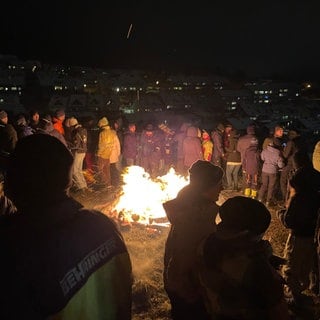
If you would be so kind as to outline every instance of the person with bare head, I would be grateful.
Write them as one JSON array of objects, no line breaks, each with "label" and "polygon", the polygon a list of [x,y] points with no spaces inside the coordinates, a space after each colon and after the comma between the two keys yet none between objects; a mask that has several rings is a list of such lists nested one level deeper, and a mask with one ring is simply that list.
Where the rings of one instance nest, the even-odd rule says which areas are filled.
[{"label": "person with bare head", "polygon": [[171,224],[170,231],[166,242],[164,260],[164,286],[171,303],[171,313],[172,319],[209,319],[200,292],[200,286],[196,279],[197,269],[196,256],[197,258],[197,248],[202,240],[216,229],[215,219],[219,208],[216,202],[222,189],[222,180],[224,172],[221,168],[205,160],[198,160],[193,164],[189,170],[190,176],[190,183],[179,192],[176,198],[163,204],[167,217]]},{"label": "person with bare head", "polygon": [[29,115],[29,126],[35,131],[37,128],[40,120],[40,116],[38,111],[34,109],[32,110],[30,110]]},{"label": "person with bare head", "polygon": [[17,208],[17,212],[0,222],[0,242],[2,261],[0,265],[1,285],[3,292],[0,302],[0,319],[118,319],[131,319],[131,299],[132,275],[130,258],[122,236],[113,221],[99,211],[89,210],[67,195],[71,184],[73,157],[69,150],[57,138],[44,134],[34,134],[19,140],[10,160],[5,183],[6,192]]},{"label": "person with bare head", "polygon": [[283,138],[284,130],[282,126],[280,125],[276,125],[273,129],[270,136],[264,139],[262,148],[263,150],[267,148],[267,146],[271,143],[280,146],[282,151],[283,147],[282,145],[283,143]]}]

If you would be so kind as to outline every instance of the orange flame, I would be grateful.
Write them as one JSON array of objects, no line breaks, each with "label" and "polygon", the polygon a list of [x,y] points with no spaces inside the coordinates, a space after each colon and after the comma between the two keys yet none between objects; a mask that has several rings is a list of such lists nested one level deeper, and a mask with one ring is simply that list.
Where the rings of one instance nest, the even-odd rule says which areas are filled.
[{"label": "orange flame", "polygon": [[149,174],[141,167],[137,166],[129,166],[123,175],[123,181],[124,183],[120,197],[114,207],[114,210],[123,216],[125,220],[130,222],[137,221],[143,224],[150,224],[154,219],[167,217],[162,205],[163,203],[176,197],[178,192],[189,182],[188,179],[175,173],[175,169],[171,168],[166,175],[157,178],[153,180],[151,179]]}]

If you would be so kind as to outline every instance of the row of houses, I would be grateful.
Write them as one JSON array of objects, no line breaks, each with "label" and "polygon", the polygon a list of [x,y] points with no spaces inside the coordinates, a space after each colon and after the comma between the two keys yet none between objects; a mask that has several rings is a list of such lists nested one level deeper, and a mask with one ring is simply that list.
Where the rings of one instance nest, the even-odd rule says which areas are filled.
[{"label": "row of houses", "polygon": [[[313,84],[307,83],[277,82],[269,80],[249,81],[235,84],[231,79],[214,75],[201,75],[171,74],[167,72],[156,73],[139,70],[108,70],[79,67],[72,67],[44,65],[37,61],[28,61],[24,62],[13,56],[0,56],[0,108],[13,113],[26,112],[25,98],[29,93],[36,94],[41,91],[45,104],[41,107],[50,112],[62,107],[68,113],[77,116],[96,116],[110,112],[119,112],[129,118],[151,117],[165,119],[176,114],[197,117],[208,127],[220,121],[234,122],[235,127],[241,129],[245,128],[248,122],[256,121],[270,127],[275,123],[281,123],[288,127],[293,124],[298,125],[314,137],[319,137],[320,119],[320,111],[317,97],[309,98],[307,93]],[[36,95],[33,103],[32,108],[39,108]]]}]

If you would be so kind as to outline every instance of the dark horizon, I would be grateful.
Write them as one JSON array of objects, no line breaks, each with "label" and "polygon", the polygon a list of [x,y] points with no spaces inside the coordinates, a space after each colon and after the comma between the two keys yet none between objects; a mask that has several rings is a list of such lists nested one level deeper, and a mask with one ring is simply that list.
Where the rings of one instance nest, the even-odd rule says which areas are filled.
[{"label": "dark horizon", "polygon": [[317,39],[317,32],[320,28],[320,22],[317,16],[319,4],[313,0],[303,3],[297,0],[285,1],[270,1],[266,4],[261,4],[251,1],[231,4],[225,3],[213,4],[200,2],[192,5],[177,1],[170,4],[154,4],[144,0],[138,1],[131,0],[112,4],[93,1],[86,3],[80,1],[75,4],[54,2],[45,8],[41,2],[24,3],[18,6],[9,3],[5,5],[6,13],[0,22],[2,37],[1,50],[3,54],[12,54],[23,60],[36,59],[43,63],[100,68],[151,69],[157,70],[200,70],[230,74],[246,75],[250,78],[259,77],[273,77],[303,80],[319,80],[320,64],[320,45]]}]

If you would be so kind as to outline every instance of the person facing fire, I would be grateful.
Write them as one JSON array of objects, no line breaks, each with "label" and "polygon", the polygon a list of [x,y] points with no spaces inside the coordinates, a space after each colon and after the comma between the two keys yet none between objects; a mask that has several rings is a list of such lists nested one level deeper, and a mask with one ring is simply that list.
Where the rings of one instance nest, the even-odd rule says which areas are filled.
[{"label": "person facing fire", "polygon": [[212,131],[211,136],[213,143],[214,149],[213,147],[213,152],[212,161],[215,165],[223,167],[225,160],[225,154],[223,140],[223,136],[225,128],[223,124],[219,123],[216,128],[216,129]]},{"label": "person facing fire", "polygon": [[17,207],[17,212],[1,220],[0,229],[1,262],[0,267],[1,287],[3,291],[0,302],[0,319],[6,319],[103,319],[131,319],[132,272],[130,258],[123,238],[113,221],[99,211],[87,209],[67,195],[71,182],[73,158],[70,152],[57,138],[43,134],[34,134],[19,140],[10,159],[5,184],[7,195]]},{"label": "person facing fire", "polygon": [[215,220],[219,207],[216,202],[222,189],[222,180],[224,173],[222,169],[205,160],[198,160],[193,164],[189,170],[190,176],[190,183],[180,190],[176,198],[168,201],[163,204],[167,216],[171,226],[165,247],[164,260],[164,275],[163,273],[164,286],[171,303],[171,311],[172,319],[209,319],[202,301],[196,276],[196,266],[197,248],[202,240],[207,236],[216,230]]},{"label": "person facing fire", "polygon": [[52,116],[53,127],[58,131],[64,136],[65,134],[64,122],[66,117],[65,112],[63,109],[57,109],[55,112],[53,118]]},{"label": "person facing fire", "polygon": [[124,164],[125,166],[129,166],[138,165],[137,161],[139,141],[138,135],[136,131],[136,124],[134,123],[129,123],[128,128],[128,130],[124,133],[123,146],[123,156]]},{"label": "person facing fire", "polygon": [[208,311],[212,319],[239,320],[256,320],[260,319],[279,320],[289,320],[288,309],[284,298],[283,281],[277,269],[283,262],[281,258],[273,255],[270,243],[262,238],[271,221],[271,215],[267,208],[259,201],[242,196],[236,196],[225,201],[219,209],[219,215],[221,222],[217,224],[217,230],[204,240],[199,247],[199,279]]},{"label": "person facing fire", "polygon": [[110,158],[113,150],[115,146],[119,144],[119,140],[115,130],[111,129],[108,119],[106,117],[102,117],[98,122],[98,126],[100,130],[99,134],[97,150],[97,163],[98,169],[100,176],[100,183],[107,188],[111,188],[112,186],[110,166]]},{"label": "person facing fire", "polygon": [[175,131],[169,128],[166,124],[162,123],[158,125],[159,129],[161,129],[162,133],[161,138],[162,142],[162,146],[161,153],[162,153],[160,163],[160,175],[164,175],[171,169],[169,168],[174,168],[174,167],[176,163],[176,142],[174,139]]},{"label": "person facing fire", "polygon": [[141,165],[147,173],[149,173],[152,178],[156,178],[159,174],[159,170],[161,155],[161,149],[162,144],[160,138],[158,134],[155,130],[153,124],[148,124],[141,134],[140,141]]},{"label": "person facing fire", "polygon": [[213,148],[213,143],[209,134],[206,130],[202,130],[201,141],[204,160],[211,162],[212,158]]},{"label": "person facing fire", "polygon": [[192,165],[192,164],[198,160],[203,160],[203,155],[201,141],[199,135],[199,131],[198,127],[194,126],[191,126],[187,128],[185,140],[184,138],[183,142],[183,146],[184,164],[185,172],[188,172],[188,170]]}]

